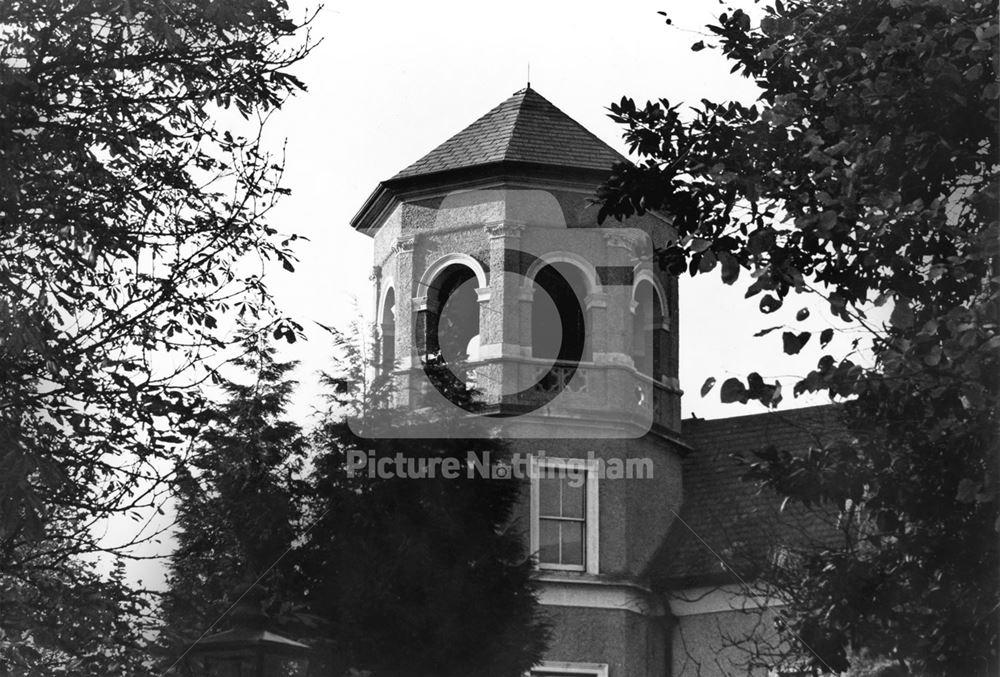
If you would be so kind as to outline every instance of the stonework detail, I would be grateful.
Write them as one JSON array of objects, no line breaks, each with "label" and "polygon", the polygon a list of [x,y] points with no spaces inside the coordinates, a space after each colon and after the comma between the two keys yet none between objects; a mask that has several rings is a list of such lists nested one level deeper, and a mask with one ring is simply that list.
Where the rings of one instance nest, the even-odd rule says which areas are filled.
[{"label": "stonework detail", "polygon": [[392,253],[412,253],[415,245],[415,237],[404,237],[397,240],[391,249]]},{"label": "stonework detail", "polygon": [[[421,363],[432,350],[446,351],[439,327],[472,318],[474,327],[454,341],[493,421],[506,425],[503,436],[510,452],[540,463],[585,468],[586,498],[555,514],[536,477],[511,519],[526,528],[525,543],[539,555],[539,598],[553,621],[553,637],[539,674],[596,675],[603,677],[645,677],[688,674],[679,658],[678,628],[709,633],[712,616],[740,612],[739,605],[680,605],[667,601],[676,581],[719,574],[720,568],[678,524],[677,516],[691,513],[690,522],[711,541],[710,522],[697,516],[721,500],[735,506],[740,483],[726,475],[725,496],[716,490],[722,467],[704,461],[720,438],[710,421],[691,426],[690,447],[681,435],[678,353],[677,280],[656,265],[651,233],[661,233],[665,223],[654,215],[637,216],[612,229],[600,226],[590,200],[612,163],[622,158],[531,89],[521,91],[380,187],[355,219],[354,226],[373,237],[378,265],[371,272],[380,292],[392,285],[395,314],[381,324],[394,349],[398,403],[419,409],[429,387]],[[615,460],[648,461],[652,472],[646,480],[598,476],[598,468]],[[725,438],[727,456],[738,447],[734,434]],[[458,319],[447,315],[456,305],[464,309]],[[717,635],[697,650],[713,648]],[[762,435],[777,428],[758,425]]]},{"label": "stonework detail", "polygon": [[497,222],[484,225],[485,229],[491,239],[505,238],[506,239],[515,239],[520,238],[526,227],[524,224],[508,222]]}]

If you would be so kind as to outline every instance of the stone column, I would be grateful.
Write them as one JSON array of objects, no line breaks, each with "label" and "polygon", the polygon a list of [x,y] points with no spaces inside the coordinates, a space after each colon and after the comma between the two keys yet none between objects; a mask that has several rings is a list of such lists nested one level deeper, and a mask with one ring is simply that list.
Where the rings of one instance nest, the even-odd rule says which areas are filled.
[{"label": "stone column", "polygon": [[382,326],[383,319],[382,315],[381,298],[383,291],[382,266],[374,265],[369,275],[369,279],[372,283],[373,293],[372,308],[374,308],[374,320],[375,324],[379,329],[378,340],[374,349],[375,365],[381,365],[382,361],[382,338],[384,330]]},{"label": "stone column", "polygon": [[523,354],[522,347],[523,333],[520,291],[523,280],[518,272],[518,258],[520,251],[520,238],[525,226],[504,221],[487,225],[490,276],[488,301],[481,303],[482,358],[491,362],[488,372],[496,398],[499,402],[503,394],[517,392],[519,388],[520,359]]},{"label": "stone column", "polygon": [[417,280],[413,257],[415,241],[413,237],[400,237],[393,246],[389,259],[395,258],[395,273],[394,277],[396,310],[395,311],[395,356],[399,375],[394,380],[396,388],[395,397],[399,405],[406,406],[410,403],[410,388],[411,380],[409,372],[414,366],[414,313],[412,297]]},{"label": "stone column", "polygon": [[[607,364],[631,364],[632,346],[631,285],[628,280],[614,280],[615,284],[606,285],[607,300],[607,311],[604,317],[603,326],[596,329],[607,337],[598,358],[598,352],[595,347],[595,362],[603,362]],[[607,249],[607,265],[616,268],[634,268],[633,241],[624,233],[607,233],[603,234]]]}]

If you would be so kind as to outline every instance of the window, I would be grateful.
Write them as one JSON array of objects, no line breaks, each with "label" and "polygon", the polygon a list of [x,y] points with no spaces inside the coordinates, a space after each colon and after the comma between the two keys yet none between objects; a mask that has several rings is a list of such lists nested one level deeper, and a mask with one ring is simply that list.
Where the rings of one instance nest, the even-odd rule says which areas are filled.
[{"label": "window", "polygon": [[545,467],[540,470],[539,485],[539,559],[543,563],[583,567],[585,559],[584,550],[585,509],[586,505],[585,484],[585,469]]},{"label": "window", "polygon": [[380,345],[380,361],[383,372],[388,373],[394,369],[395,365],[395,291],[390,287],[386,293],[381,312],[380,325],[381,340]]},{"label": "window", "polygon": [[575,364],[592,359],[587,339],[585,311],[587,288],[586,276],[576,266],[561,262],[542,267],[535,275],[531,325],[533,357]]},{"label": "window", "polygon": [[479,331],[479,317],[480,309],[476,291],[477,281],[474,271],[463,265],[450,265],[434,281],[428,297],[436,307],[429,320],[426,344],[428,355],[439,353],[446,363],[457,364],[478,359]]},{"label": "window", "polygon": [[539,568],[598,573],[598,521],[597,460],[533,458],[531,478],[531,550],[537,555]]},{"label": "window", "polygon": [[633,332],[633,356],[635,367],[639,373],[658,380],[663,372],[663,361],[664,317],[659,294],[648,280],[641,280],[634,291]]},{"label": "window", "polygon": [[602,663],[553,662],[542,662],[529,673],[528,677],[609,677],[608,664]]}]

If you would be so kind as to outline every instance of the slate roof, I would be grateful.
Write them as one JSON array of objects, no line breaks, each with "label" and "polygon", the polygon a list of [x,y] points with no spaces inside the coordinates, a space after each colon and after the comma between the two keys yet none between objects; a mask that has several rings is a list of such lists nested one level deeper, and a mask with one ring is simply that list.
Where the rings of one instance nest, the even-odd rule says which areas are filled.
[{"label": "slate roof", "polygon": [[517,92],[467,127],[394,176],[389,182],[415,177],[503,162],[517,162],[585,170],[610,170],[613,163],[627,160],[530,87]]},{"label": "slate roof", "polygon": [[803,451],[844,435],[836,406],[830,405],[711,420],[695,419],[682,421],[682,438],[694,449],[683,460],[684,501],[680,514],[647,574],[652,584],[660,589],[713,585],[735,578],[720,562],[720,558],[745,579],[752,578],[757,567],[765,566],[781,547],[794,547],[805,543],[828,542],[836,537],[835,516],[790,507],[781,512],[781,496],[741,480],[742,469],[732,458],[732,454],[747,453],[770,446],[791,451]]}]

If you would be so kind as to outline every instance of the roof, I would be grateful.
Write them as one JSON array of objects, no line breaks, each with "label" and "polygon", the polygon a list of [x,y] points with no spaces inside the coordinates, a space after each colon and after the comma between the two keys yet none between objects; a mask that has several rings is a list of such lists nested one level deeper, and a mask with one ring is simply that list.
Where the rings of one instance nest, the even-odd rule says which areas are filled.
[{"label": "roof", "polygon": [[595,187],[609,177],[613,164],[629,161],[531,88],[527,87],[517,92],[461,131],[391,178],[381,182],[350,222],[354,228],[364,231],[375,228],[400,193],[462,182],[497,178],[583,181]]},{"label": "roof", "polygon": [[828,405],[711,420],[695,419],[682,421],[682,436],[693,449],[683,460],[684,504],[647,574],[654,586],[661,589],[711,585],[733,579],[733,569],[744,579],[754,576],[758,566],[767,566],[780,549],[830,541],[836,534],[832,515],[817,510],[808,511],[798,506],[781,509],[782,497],[770,490],[742,480],[743,469],[733,458],[734,454],[749,453],[772,446],[781,450],[802,452],[842,436],[844,432],[837,405]]},{"label": "roof", "polygon": [[517,92],[467,127],[394,176],[390,181],[501,162],[520,162],[590,170],[610,170],[613,164],[627,160],[529,86]]},{"label": "roof", "polygon": [[299,642],[261,628],[244,628],[240,627],[216,633],[203,638],[196,642],[190,650],[196,653],[209,653],[223,651],[243,651],[259,649],[272,653],[288,655],[301,655],[309,650],[309,646]]}]

